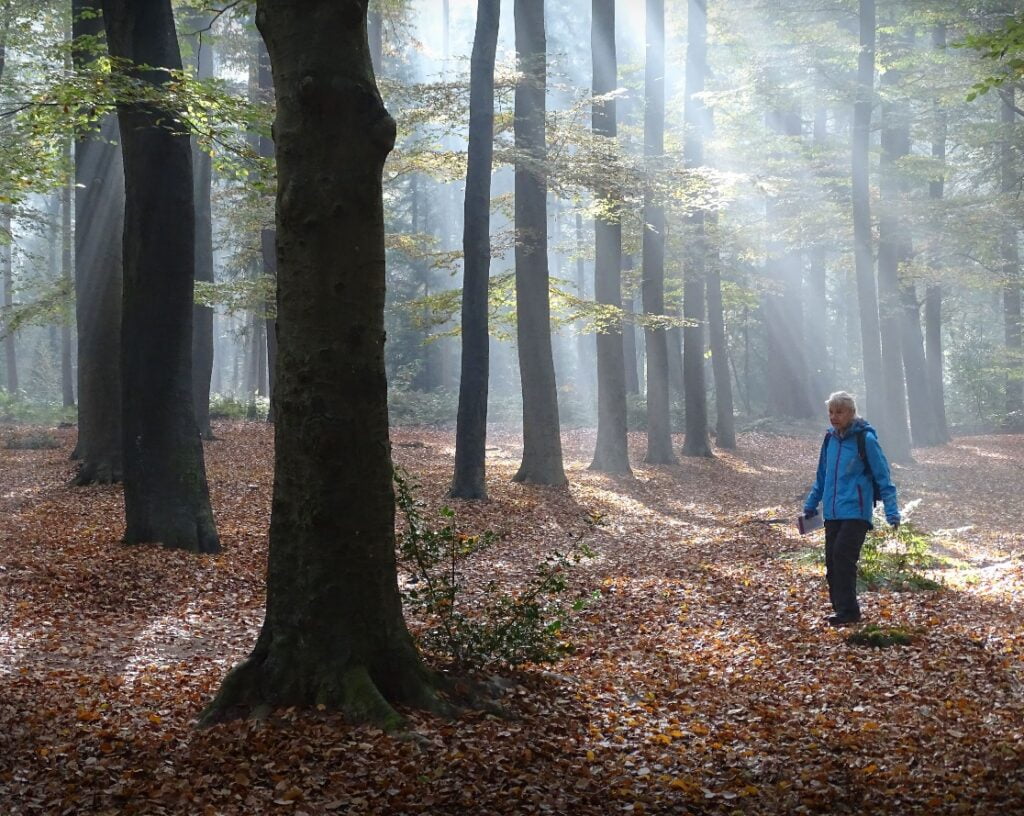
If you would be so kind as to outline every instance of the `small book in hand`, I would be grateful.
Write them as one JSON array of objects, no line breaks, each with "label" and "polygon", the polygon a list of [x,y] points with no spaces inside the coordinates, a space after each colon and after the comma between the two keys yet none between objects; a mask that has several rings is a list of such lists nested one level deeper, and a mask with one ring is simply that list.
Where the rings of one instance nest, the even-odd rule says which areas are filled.
[{"label": "small book in hand", "polygon": [[800,534],[804,535],[823,527],[823,516],[819,513],[807,519],[802,515],[797,518],[797,526]]}]

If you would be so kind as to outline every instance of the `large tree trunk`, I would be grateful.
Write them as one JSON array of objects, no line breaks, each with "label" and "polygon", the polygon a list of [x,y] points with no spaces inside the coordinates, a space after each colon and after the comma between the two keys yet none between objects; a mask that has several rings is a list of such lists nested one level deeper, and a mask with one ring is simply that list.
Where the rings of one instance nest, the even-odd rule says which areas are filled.
[{"label": "large tree trunk", "polygon": [[[659,171],[664,152],[665,106],[665,21],[664,0],[646,0],[646,27],[644,149],[648,177],[654,178]],[[649,324],[644,327],[647,359],[646,393],[647,409],[647,450],[645,462],[649,464],[675,464],[677,460],[672,449],[670,407],[668,351],[665,328]],[[642,245],[642,301],[645,316],[664,316],[665,208],[648,184],[644,190]]]},{"label": "large tree trunk", "polygon": [[[198,430],[203,439],[212,440],[214,436],[210,422],[209,408],[214,357],[213,326],[214,310],[209,305],[193,304],[192,364],[194,408]],[[195,281],[210,283],[214,282],[213,239],[211,198],[212,178],[212,157],[194,138],[192,139],[195,211]],[[214,74],[213,48],[208,32],[214,18],[208,13],[199,13],[191,8],[187,20],[192,53],[191,67],[199,80],[210,79]]]},{"label": "large tree trunk", "polygon": [[[876,419],[889,459],[895,462],[908,462],[912,460],[907,412],[907,402],[904,376],[901,325],[903,315],[898,278],[900,266],[909,260],[911,251],[909,236],[900,214],[902,203],[902,187],[896,162],[910,152],[909,123],[903,101],[889,98],[882,104],[882,119],[879,197],[880,202],[878,264],[879,318],[882,360],[884,407],[881,417]],[[899,78],[899,72],[893,67],[883,73],[882,82],[892,94]]]},{"label": "large tree trunk", "polygon": [[323,0],[299,15],[288,0],[259,0],[256,20],[269,48],[276,90],[278,311],[277,419],[275,425],[275,482],[270,533],[266,617],[251,656],[230,673],[202,720],[205,725],[236,714],[258,714],[274,706],[322,706],[343,711],[348,717],[396,727],[401,721],[392,703],[442,709],[433,691],[433,677],[421,662],[402,616],[395,564],[394,511],[384,355],[385,250],[381,175],[385,158],[395,142],[395,124],[385,110],[372,75],[366,32],[366,0],[345,5]]},{"label": "large tree trunk", "polygon": [[[1004,427],[1018,432],[1024,428],[1024,355],[1022,351],[1022,314],[1020,264],[1017,226],[1011,222],[1004,227],[1002,242],[1002,257],[1004,336],[1007,372],[1005,387],[1005,412]],[[1019,192],[1020,183],[1020,165],[1017,152],[1014,148],[1014,126],[1016,121],[1014,88],[1010,86],[1000,90],[1001,106],[1001,122],[1004,129],[1001,150],[1001,190],[1009,197]]]},{"label": "large tree trunk", "polygon": [[[117,117],[110,113],[100,120],[97,131],[78,133],[75,148],[75,226],[74,237],[76,305],[78,406],[78,437],[76,451],[79,467],[74,483],[81,484],[120,482],[123,476],[121,400],[121,368],[122,250],[124,207],[124,181]],[[102,37],[104,31],[100,0],[75,0],[73,7],[73,37]],[[89,47],[72,51],[75,68],[84,68],[98,56]]]},{"label": "large tree trunk", "polygon": [[711,250],[708,255],[707,278],[707,302],[712,368],[715,388],[716,406],[716,446],[725,449],[736,449],[736,440],[732,390],[721,287],[721,266],[719,249],[717,213],[709,213],[707,221],[708,232]]},{"label": "large tree trunk", "polygon": [[551,343],[546,205],[547,186],[545,121],[546,43],[543,0],[516,0],[514,7],[516,48],[520,74],[515,91],[514,133],[517,156],[515,171],[515,219],[517,238],[515,247],[517,335],[522,390],[524,451],[521,466],[512,481],[552,485],[566,484],[563,467],[556,386]]},{"label": "large tree trunk", "polygon": [[871,117],[874,98],[874,71],[876,32],[875,0],[859,0],[860,51],[858,56],[857,89],[852,128],[851,167],[854,250],[865,389],[866,416],[876,416],[876,421],[883,415],[884,393],[877,295],[875,281],[870,201],[869,158]]},{"label": "large tree trunk", "polygon": [[[942,287],[937,283],[929,283],[926,289],[925,302],[925,348],[927,375],[935,421],[937,444],[948,442],[950,438],[945,410],[942,341]],[[948,119],[943,101],[937,98],[933,101],[933,115],[935,119],[935,129],[932,144],[932,156],[940,167],[939,176],[929,182],[929,196],[934,202],[943,199],[946,155],[947,123]],[[933,30],[932,39],[934,48],[942,50],[946,48],[946,26],[939,23]],[[934,256],[929,263],[938,279],[938,261]]]},{"label": "large tree trunk", "polygon": [[[687,217],[687,260],[684,276],[684,313],[687,323],[683,330],[683,371],[686,424],[683,454],[689,456],[713,456],[708,431],[707,401],[704,370],[705,261],[706,245],[704,230],[704,212],[698,211]],[[707,113],[702,98],[707,68],[706,61],[707,0],[688,0],[687,49],[684,112],[684,160],[687,167],[696,168],[703,165],[703,140],[707,124]]]},{"label": "large tree trunk", "polygon": [[[598,400],[597,442],[590,469],[611,473],[630,474],[627,443],[625,367],[622,322],[617,320],[614,324],[602,327],[596,334]],[[617,87],[617,67],[615,41],[615,0],[593,0],[591,37],[592,55],[592,130],[597,142],[605,146],[609,154],[613,156],[617,130],[615,99],[597,99],[611,92]],[[607,214],[595,217],[595,257],[594,274],[596,303],[620,310],[622,306],[621,287],[622,243],[620,206],[613,191],[597,189],[596,196],[603,200],[602,210]]]},{"label": "large tree trunk", "polygon": [[476,25],[471,60],[470,91],[470,112],[463,234],[464,266],[462,308],[462,348],[454,473],[450,493],[452,497],[475,499],[487,498],[485,458],[489,377],[488,290],[490,265],[490,203],[493,147],[494,97],[494,71],[500,11],[500,0],[478,0]]},{"label": "large tree trunk", "polygon": [[[191,150],[187,133],[174,111],[153,104],[125,102],[118,109],[126,188],[122,340],[121,347],[126,543],[159,542],[168,547],[209,553],[220,551],[210,504],[202,446],[194,416],[191,358],[194,258],[194,209]],[[104,19],[111,55],[129,61],[133,79],[158,86],[169,80],[162,68],[182,69],[170,0],[105,0]]]}]

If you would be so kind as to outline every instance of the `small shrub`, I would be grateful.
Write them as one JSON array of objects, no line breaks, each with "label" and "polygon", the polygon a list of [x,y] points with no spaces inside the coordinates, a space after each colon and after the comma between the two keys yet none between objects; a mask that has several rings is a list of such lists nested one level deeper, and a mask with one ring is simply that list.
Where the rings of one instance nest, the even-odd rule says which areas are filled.
[{"label": "small shrub", "polygon": [[267,397],[255,395],[250,399],[244,400],[230,395],[212,394],[210,401],[210,419],[242,420],[265,420],[269,410],[269,401]]},{"label": "small shrub", "polygon": [[406,520],[406,529],[398,538],[398,559],[413,575],[402,591],[404,605],[425,615],[430,626],[418,637],[425,649],[449,656],[460,667],[476,667],[494,662],[512,666],[528,662],[554,662],[570,649],[562,637],[570,614],[587,606],[589,598],[579,598],[571,604],[565,600],[571,568],[593,553],[581,541],[568,553],[554,552],[537,565],[530,581],[517,592],[509,592],[492,579],[482,588],[482,597],[466,600],[459,564],[468,556],[490,547],[498,538],[492,531],[473,537],[457,531],[454,511],[447,506],[440,509],[441,526],[431,526],[424,518],[408,476],[395,469],[396,504]]},{"label": "small shrub", "polygon": [[882,626],[870,624],[846,637],[847,644],[866,646],[877,648],[886,648],[899,645],[910,645],[918,638],[914,632],[903,627],[895,626]]},{"label": "small shrub", "polygon": [[389,416],[391,424],[397,426],[409,425],[450,426],[455,422],[458,408],[458,392],[446,389],[439,389],[432,391],[419,391],[411,389],[393,388],[389,391],[388,400]]},{"label": "small shrub", "polygon": [[35,450],[56,449],[61,447],[62,443],[54,434],[44,431],[39,431],[16,436],[11,436],[5,440],[4,447],[10,450]]},{"label": "small shrub", "polygon": [[925,575],[924,571],[937,567],[940,562],[931,552],[930,535],[914,526],[908,519],[920,501],[909,502],[902,510],[903,521],[895,534],[886,523],[878,505],[875,510],[874,529],[868,532],[858,565],[858,581],[864,588],[873,590],[883,588],[899,591],[932,590],[939,588],[939,584]]},{"label": "small shrub", "polygon": [[0,390],[0,422],[13,423],[47,424],[54,425],[64,422],[75,423],[77,416],[77,410],[75,406],[64,406],[60,401],[31,400],[26,398],[24,392],[11,393]]}]

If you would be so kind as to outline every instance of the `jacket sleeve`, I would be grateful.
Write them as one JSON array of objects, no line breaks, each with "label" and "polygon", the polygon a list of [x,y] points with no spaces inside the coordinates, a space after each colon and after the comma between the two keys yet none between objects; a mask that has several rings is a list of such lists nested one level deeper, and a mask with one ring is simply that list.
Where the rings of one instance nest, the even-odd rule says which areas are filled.
[{"label": "jacket sleeve", "polygon": [[804,512],[815,510],[822,499],[825,481],[826,459],[826,452],[829,444],[823,444],[820,452],[819,457],[815,480],[807,497],[804,503]]},{"label": "jacket sleeve", "polygon": [[878,485],[883,503],[887,522],[892,524],[900,522],[900,515],[897,497],[897,492],[891,478],[890,466],[875,434],[870,432],[865,434],[865,453],[868,459],[874,478]]}]

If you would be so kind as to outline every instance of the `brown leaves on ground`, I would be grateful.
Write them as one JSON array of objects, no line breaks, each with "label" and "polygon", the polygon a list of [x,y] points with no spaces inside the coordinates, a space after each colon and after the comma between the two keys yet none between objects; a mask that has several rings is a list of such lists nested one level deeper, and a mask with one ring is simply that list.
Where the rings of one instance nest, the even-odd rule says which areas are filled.
[{"label": "brown leaves on ground", "polygon": [[[601,592],[570,632],[576,653],[552,667],[530,667],[500,679],[509,718],[473,713],[451,723],[408,711],[411,734],[395,736],[347,724],[328,711],[280,711],[268,721],[234,723],[199,732],[193,723],[229,668],[248,654],[262,619],[267,528],[272,477],[271,430],[258,424],[218,426],[220,440],[205,447],[223,555],[199,557],[152,547],[123,548],[120,491],[115,487],[70,488],[72,432],[61,431],[62,450],[0,450],[0,800],[4,814],[72,814],[757,813],[1024,813],[1024,642],[1021,625],[1024,436],[963,437],[947,447],[918,450],[916,466],[895,469],[902,502],[923,499],[914,520],[935,535],[953,565],[936,572],[946,587],[934,593],[863,593],[866,619],[915,631],[913,645],[882,649],[854,647],[823,623],[828,611],[822,569],[792,555],[821,538],[799,539],[788,522],[800,507],[817,456],[818,437],[740,436],[740,451],[666,467],[642,466],[643,438],[632,439],[636,479],[611,478],[588,471],[593,433],[565,434],[568,490],[510,484],[520,453],[518,436],[497,433],[489,442],[489,503],[453,502],[463,532],[497,531],[503,540],[467,565],[470,585],[497,576],[514,585],[547,553],[583,536],[598,554],[579,568],[573,590]],[[451,474],[454,438],[448,432],[406,429],[394,432],[396,460],[413,474],[429,507],[440,507]]]}]

